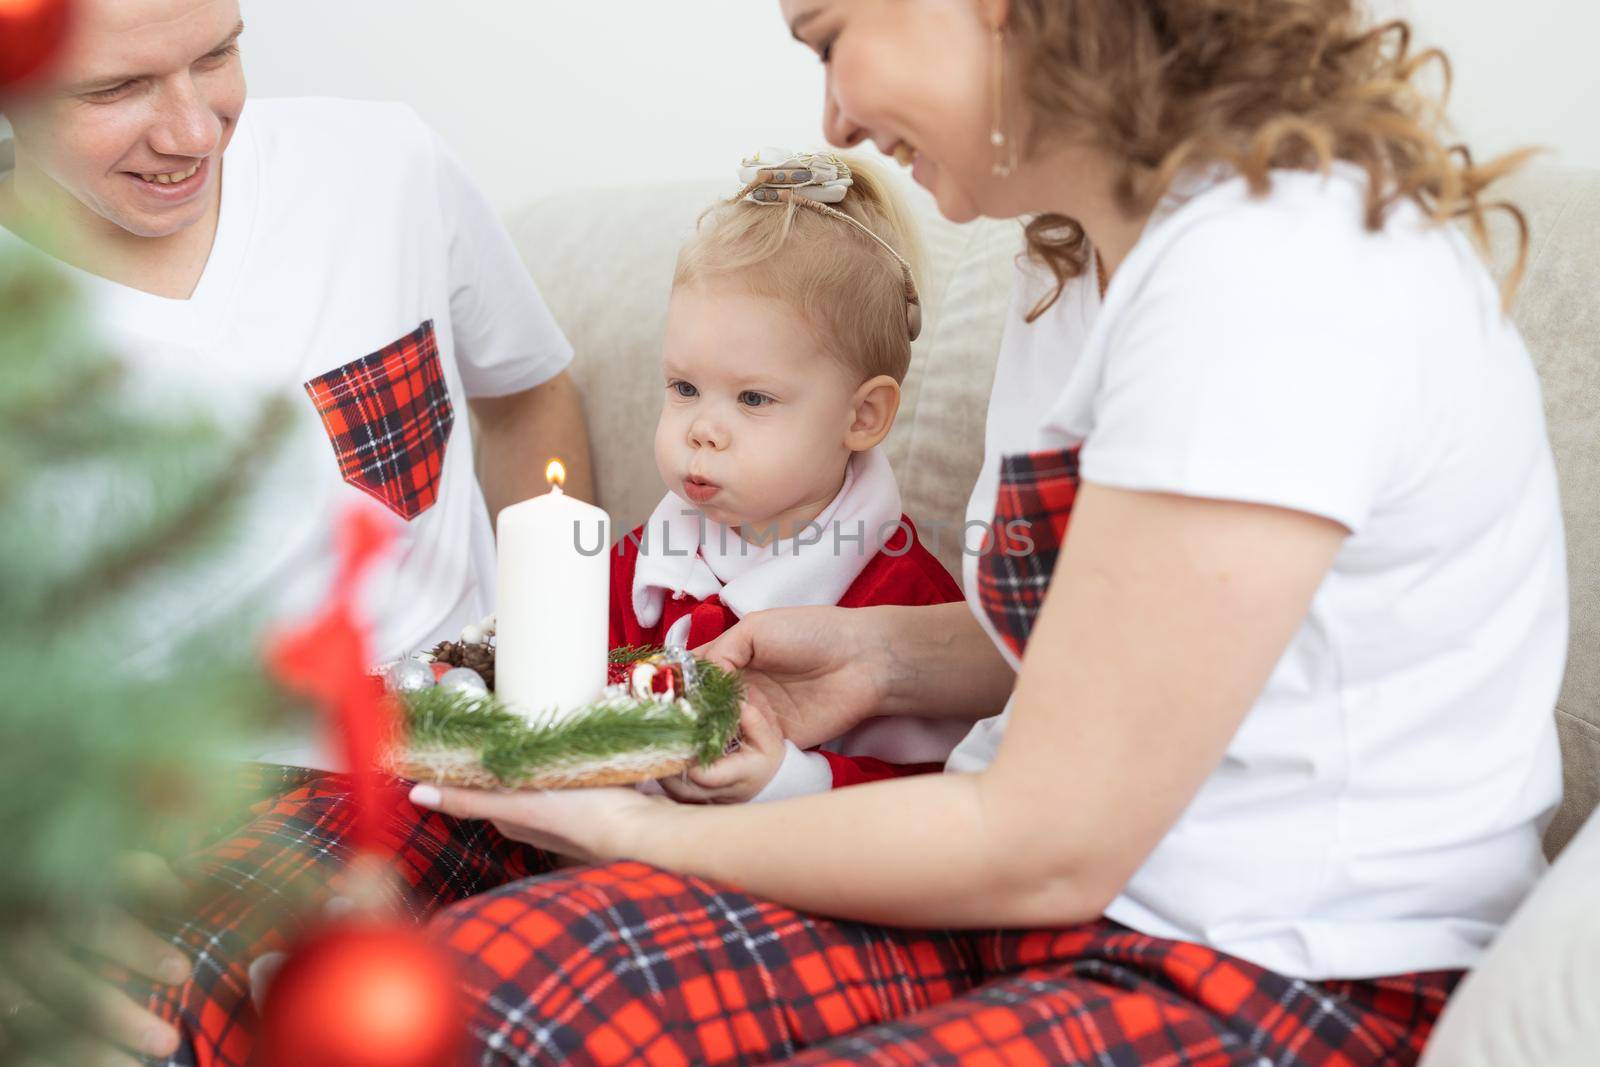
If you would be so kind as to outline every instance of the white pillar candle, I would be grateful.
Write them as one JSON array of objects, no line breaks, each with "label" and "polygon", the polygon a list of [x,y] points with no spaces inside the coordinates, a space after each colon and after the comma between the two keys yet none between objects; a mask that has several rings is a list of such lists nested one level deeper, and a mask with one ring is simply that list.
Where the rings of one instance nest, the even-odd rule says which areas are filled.
[{"label": "white pillar candle", "polygon": [[533,719],[549,712],[566,713],[597,700],[606,682],[609,632],[609,525],[607,512],[564,494],[559,485],[565,472],[557,460],[547,470],[551,491],[503,509],[497,517],[498,563],[496,645],[496,694],[508,708]]}]

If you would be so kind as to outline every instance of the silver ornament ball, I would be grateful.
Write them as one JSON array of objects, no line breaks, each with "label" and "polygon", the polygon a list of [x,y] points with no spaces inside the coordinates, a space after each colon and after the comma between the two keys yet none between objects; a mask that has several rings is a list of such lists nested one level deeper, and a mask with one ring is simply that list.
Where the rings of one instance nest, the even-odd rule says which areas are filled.
[{"label": "silver ornament ball", "polygon": [[441,688],[447,691],[476,696],[486,696],[488,692],[487,684],[480,674],[471,668],[457,667],[448,671],[438,679],[438,683]]},{"label": "silver ornament ball", "polygon": [[432,669],[428,664],[413,658],[408,658],[397,663],[388,671],[387,682],[391,691],[399,693],[419,692],[431,688],[435,685],[435,677]]}]

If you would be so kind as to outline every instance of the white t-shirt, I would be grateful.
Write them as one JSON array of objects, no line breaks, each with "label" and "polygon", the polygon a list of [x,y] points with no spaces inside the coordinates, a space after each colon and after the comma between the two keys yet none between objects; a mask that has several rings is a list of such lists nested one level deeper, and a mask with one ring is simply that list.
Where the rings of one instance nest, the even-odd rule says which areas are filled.
[{"label": "white t-shirt", "polygon": [[[1103,308],[1092,286],[1076,280],[1045,318],[1029,327],[1021,317],[1044,290],[1037,269],[1023,268],[988,413],[987,456],[967,512],[976,521],[993,516],[1000,456],[1081,445],[1080,478],[1097,485],[1275,505],[1331,518],[1351,530],[1292,642],[1210,778],[1106,914],[1151,935],[1202,942],[1294,977],[1358,977],[1470,966],[1545,867],[1539,833],[1560,797],[1560,761],[1552,714],[1568,644],[1564,538],[1538,380],[1525,348],[1476,253],[1453,227],[1427,227],[1412,205],[1401,206],[1377,235],[1362,227],[1363,176],[1342,167],[1332,177],[1282,172],[1261,200],[1232,179],[1163,206],[1113,280]],[[951,770],[976,770],[994,757],[1006,715],[980,723],[949,761]],[[976,558],[967,556],[964,581],[979,621],[995,635],[976,598]]]},{"label": "white t-shirt", "polygon": [[[188,301],[161,298],[74,270],[105,336],[132,369],[132,384],[149,401],[199,409],[221,423],[235,447],[266,397],[287,397],[294,415],[287,437],[257,479],[226,545],[189,588],[151,590],[148,639],[155,650],[172,634],[248,605],[267,618],[291,617],[320,603],[332,569],[330,533],[340,512],[358,502],[388,516],[397,534],[396,549],[363,589],[364,608],[374,627],[374,655],[381,661],[452,636],[493,610],[495,552],[492,529],[475,473],[466,398],[500,396],[538,386],[569,366],[573,353],[531,281],[497,215],[441,140],[406,106],[324,99],[250,100],[224,158],[221,211],[212,252],[197,289]],[[345,481],[330,430],[306,384],[326,376],[323,401],[335,426],[343,399],[353,482]],[[19,240],[0,228],[0,242]]]}]

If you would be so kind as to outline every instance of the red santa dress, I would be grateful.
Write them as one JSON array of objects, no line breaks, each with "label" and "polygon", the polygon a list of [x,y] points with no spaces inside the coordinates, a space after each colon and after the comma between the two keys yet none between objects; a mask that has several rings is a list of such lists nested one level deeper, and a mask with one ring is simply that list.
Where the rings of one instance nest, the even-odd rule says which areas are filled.
[{"label": "red santa dress", "polygon": [[[792,538],[754,546],[674,493],[668,493],[646,522],[619,541],[612,554],[610,632],[611,646],[679,644],[692,649],[716,637],[748,613],[775,607],[814,606],[932,605],[963,600],[961,588],[919,540],[911,520],[902,513],[899,490],[887,459],[876,449],[853,456],[842,489],[824,511]],[[971,724],[909,717],[883,717],[869,721],[809,752],[788,742],[781,769],[754,800],[775,800],[883,778],[938,770]]]}]

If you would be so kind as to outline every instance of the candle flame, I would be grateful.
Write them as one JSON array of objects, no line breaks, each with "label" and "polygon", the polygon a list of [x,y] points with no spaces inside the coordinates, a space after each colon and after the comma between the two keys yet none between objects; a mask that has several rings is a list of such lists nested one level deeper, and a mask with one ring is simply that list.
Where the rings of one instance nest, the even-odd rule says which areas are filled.
[{"label": "candle flame", "polygon": [[547,466],[545,474],[548,483],[557,488],[563,487],[566,479],[566,470],[564,464],[558,459],[551,459]]}]

